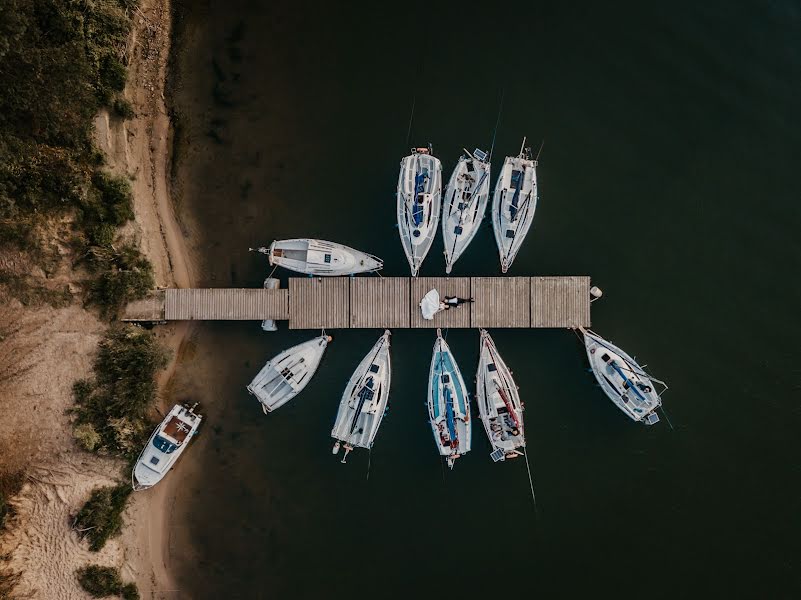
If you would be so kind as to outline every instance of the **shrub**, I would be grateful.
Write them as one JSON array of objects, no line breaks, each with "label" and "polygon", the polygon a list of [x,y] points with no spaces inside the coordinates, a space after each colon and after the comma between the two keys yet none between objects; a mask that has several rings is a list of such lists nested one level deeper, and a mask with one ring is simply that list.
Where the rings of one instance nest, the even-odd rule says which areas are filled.
[{"label": "shrub", "polygon": [[116,98],[113,103],[112,107],[113,107],[115,113],[120,117],[124,119],[130,119],[134,117],[135,113],[132,105],[127,99],[123,98]]},{"label": "shrub", "polygon": [[131,491],[131,486],[127,484],[121,484],[117,486],[98,488],[93,491],[90,498],[81,509],[76,517],[74,527],[82,537],[88,538],[90,542],[89,548],[93,551],[99,551],[110,538],[119,534],[122,526],[122,515]]},{"label": "shrub", "polygon": [[127,303],[136,299],[144,298],[155,285],[155,280],[151,263],[132,244],[126,244],[119,249],[98,247],[92,249],[92,268],[97,274],[90,287],[89,301],[100,306],[107,316],[114,316]]},{"label": "shrub", "polygon": [[92,597],[101,598],[113,595],[120,595],[125,600],[139,600],[140,596],[134,583],[123,584],[119,570],[113,567],[107,567],[96,565],[90,565],[79,569],[76,573],[79,583]]},{"label": "shrub", "polygon": [[6,517],[12,514],[12,510],[8,503],[10,499],[20,491],[24,482],[24,473],[20,471],[16,471],[11,473],[0,473],[0,531],[2,531]]},{"label": "shrub", "polygon": [[76,426],[73,432],[73,437],[81,448],[87,451],[93,451],[100,446],[102,439],[91,423],[84,423]]}]

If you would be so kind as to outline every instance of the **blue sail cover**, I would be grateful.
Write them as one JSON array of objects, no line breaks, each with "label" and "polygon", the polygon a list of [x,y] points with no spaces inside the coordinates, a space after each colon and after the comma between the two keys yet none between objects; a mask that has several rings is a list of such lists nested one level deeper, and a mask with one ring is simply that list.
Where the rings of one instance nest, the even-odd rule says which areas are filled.
[{"label": "blue sail cover", "polygon": [[619,374],[624,381],[624,388],[632,390],[639,398],[642,402],[646,402],[646,399],[637,387],[623,372],[619,367],[615,361],[612,364],[613,369]]},{"label": "blue sail cover", "polygon": [[453,406],[453,400],[451,396],[449,387],[445,387],[444,391],[445,393],[445,403],[447,424],[452,444],[456,442],[457,437],[456,435]]},{"label": "blue sail cover", "polygon": [[415,226],[419,226],[422,224],[424,215],[424,208],[422,202],[418,201],[416,196],[413,206],[412,213],[413,222]]},{"label": "blue sail cover", "polygon": [[426,184],[428,179],[428,172],[425,170],[415,176],[415,180],[414,201],[412,211],[413,222],[415,226],[419,226],[422,224],[424,216],[424,211],[423,204],[419,197],[419,195],[424,193]]}]

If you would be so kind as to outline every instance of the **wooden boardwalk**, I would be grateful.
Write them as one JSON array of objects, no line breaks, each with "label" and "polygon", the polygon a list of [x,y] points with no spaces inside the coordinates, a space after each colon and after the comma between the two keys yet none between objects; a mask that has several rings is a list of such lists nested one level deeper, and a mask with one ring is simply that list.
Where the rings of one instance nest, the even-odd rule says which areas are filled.
[{"label": "wooden boardwalk", "polygon": [[[562,277],[397,277],[289,278],[289,289],[170,289],[156,293],[153,297],[130,305],[122,319],[129,321],[218,320],[264,320],[288,321],[289,329],[396,328],[571,328],[590,326],[590,278],[585,276]],[[462,298],[473,298],[475,302],[440,312],[430,321],[423,319],[419,307],[420,300],[430,289],[437,289],[441,297],[456,295]]]}]

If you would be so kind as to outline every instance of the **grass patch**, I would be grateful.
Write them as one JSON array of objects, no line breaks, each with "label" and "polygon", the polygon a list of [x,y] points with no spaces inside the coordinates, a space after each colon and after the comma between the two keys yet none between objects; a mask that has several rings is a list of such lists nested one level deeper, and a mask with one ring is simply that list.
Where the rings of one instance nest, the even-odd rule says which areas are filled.
[{"label": "grass patch", "polygon": [[10,473],[0,473],[0,532],[4,527],[6,518],[12,515],[13,511],[9,504],[10,499],[20,492],[24,481],[24,473],[20,471]]},{"label": "grass patch", "polygon": [[[136,457],[147,439],[150,427],[146,414],[154,402],[156,391],[155,374],[166,366],[168,355],[152,333],[134,325],[124,325],[111,328],[100,343],[98,354],[93,366],[94,376],[91,380],[79,380],[72,386],[76,405],[73,411],[77,415],[75,436],[85,448],[112,454],[131,459]],[[91,431],[85,427],[81,430],[83,425],[91,425]]]},{"label": "grass patch", "polygon": [[103,548],[107,541],[120,533],[122,526],[122,515],[131,491],[131,485],[121,484],[114,487],[96,488],[75,518],[74,529],[79,532],[80,536],[89,540],[89,548],[93,551],[98,551]]},{"label": "grass patch", "polygon": [[116,595],[120,596],[125,600],[139,600],[140,596],[134,583],[123,584],[119,570],[117,568],[94,565],[90,565],[76,570],[76,575],[82,588],[95,598],[101,598]]},{"label": "grass patch", "polygon": [[5,287],[9,294],[19,300],[25,306],[40,306],[46,304],[56,307],[63,307],[69,305],[73,299],[67,284],[57,289],[49,288],[40,284],[35,277],[18,275],[7,272],[0,271],[0,286]]}]

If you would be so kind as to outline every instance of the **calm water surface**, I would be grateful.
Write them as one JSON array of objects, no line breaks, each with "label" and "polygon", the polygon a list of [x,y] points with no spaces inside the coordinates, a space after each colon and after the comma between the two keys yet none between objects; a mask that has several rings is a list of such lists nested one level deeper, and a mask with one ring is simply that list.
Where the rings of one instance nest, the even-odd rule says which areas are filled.
[{"label": "calm water surface", "polygon": [[[665,421],[649,429],[632,423],[595,387],[580,344],[570,331],[492,331],[499,349],[514,372],[526,404],[526,426],[538,500],[534,511],[523,461],[492,465],[483,430],[476,428],[472,453],[444,476],[426,421],[424,402],[433,331],[394,332],[392,406],[371,456],[357,452],[344,467],[330,453],[330,430],[343,385],[380,331],[338,331],[312,384],[292,403],[266,418],[244,388],[268,357],[315,334],[292,331],[264,335],[256,323],[211,323],[198,326],[185,362],[181,392],[202,400],[209,422],[189,458],[203,470],[178,496],[190,514],[174,535],[190,540],[193,550],[176,557],[180,586],[187,598],[291,598],[438,597],[512,594],[522,597],[695,597],[798,598],[801,593],[801,413],[800,266],[801,262],[801,10],[797,2],[728,3],[514,3],[443,7],[425,4],[361,10],[338,3],[323,8],[302,2],[206,1],[179,6],[181,36],[175,74],[175,108],[180,117],[176,194],[191,240],[204,259],[199,286],[259,286],[270,268],[246,248],[284,237],[318,237],[339,241],[384,257],[386,275],[409,274],[394,224],[398,161],[406,152],[411,99],[416,98],[410,144],[433,143],[447,178],[463,147],[489,147],[501,88],[505,96],[493,163],[495,172],[525,134],[536,148],[545,139],[539,170],[541,200],[531,232],[510,275],[588,274],[607,294],[593,309],[593,328],[639,358],[672,387],[664,399],[674,430]],[[500,275],[491,227],[487,224],[453,271],[457,275]],[[477,360],[478,332],[451,330],[447,338],[469,381]],[[422,268],[423,276],[445,273],[440,239]]]}]

